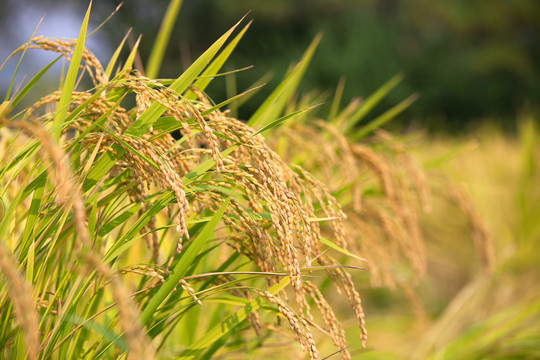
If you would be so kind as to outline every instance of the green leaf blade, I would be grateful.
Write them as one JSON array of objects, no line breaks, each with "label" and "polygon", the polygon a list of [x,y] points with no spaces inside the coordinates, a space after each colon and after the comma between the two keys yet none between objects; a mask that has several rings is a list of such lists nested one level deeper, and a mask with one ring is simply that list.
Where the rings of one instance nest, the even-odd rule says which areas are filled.
[{"label": "green leaf blade", "polygon": [[[223,337],[229,334],[232,330],[246,319],[248,315],[252,313],[262,306],[263,302],[261,297],[257,297],[256,299],[252,300],[240,309],[226,318],[219,324],[206,333],[202,338],[197,341],[180,354],[179,360],[191,360],[199,357],[202,352],[209,348]],[[274,295],[286,287],[290,282],[290,277],[284,277],[281,281],[268,289],[268,292]]]},{"label": "green leaf blade", "polygon": [[[226,41],[240,22],[239,22],[223,35],[211,46],[179,77],[173,82],[169,88],[179,94],[182,94],[188,87],[202,72]],[[153,124],[166,111],[165,107],[155,102],[141,115],[140,115],[126,131],[126,133],[135,137],[139,137],[146,133]]]},{"label": "green leaf blade", "polygon": [[319,34],[314,39],[304,54],[302,58],[295,67],[276,88],[248,121],[248,125],[254,128],[261,128],[274,121],[281,113],[290,97],[295,92],[306,69],[323,35]]},{"label": "green leaf blade", "polygon": [[380,127],[389,121],[393,119],[399,114],[409,107],[413,103],[415,102],[418,97],[417,94],[413,94],[401,102],[385,112],[360,129],[355,133],[351,136],[352,140],[357,141],[364,137],[376,129]]},{"label": "green leaf blade", "polygon": [[182,4],[182,0],[173,0],[170,2],[162,22],[155,42],[152,48],[146,71],[147,76],[154,79],[158,74],[162,63],[164,54],[168,43],[169,43],[170,36]]},{"label": "green leaf blade", "polygon": [[211,219],[194,239],[184,252],[180,253],[181,257],[175,266],[170,275],[155,295],[150,301],[141,314],[141,323],[148,324],[157,308],[174,289],[185,275],[189,267],[195,258],[199,253],[208,240],[213,234],[214,230],[224,214],[234,193],[234,191],[225,201]]},{"label": "green leaf blade", "polygon": [[57,104],[57,111],[53,121],[53,135],[56,140],[60,139],[61,129],[61,124],[63,123],[67,113],[69,104],[70,103],[76,80],[83,53],[86,35],[91,7],[92,3],[90,3],[81,26],[78,38],[73,52],[71,61],[64,84],[60,98]]},{"label": "green leaf blade", "polygon": [[[219,71],[247,30],[252,22],[250,21],[239,33],[227,46],[215,59],[207,68],[202,74],[202,76],[194,83],[194,87],[201,91],[204,91],[212,79],[211,79],[210,75],[213,75],[219,72]],[[186,99],[195,99],[196,97],[194,93],[190,93],[186,95]]]},{"label": "green leaf blade", "polygon": [[360,106],[356,112],[346,119],[344,124],[345,132],[350,130],[364,118],[383,98],[403,80],[404,74],[398,73],[384,84],[377,90],[366,99]]}]

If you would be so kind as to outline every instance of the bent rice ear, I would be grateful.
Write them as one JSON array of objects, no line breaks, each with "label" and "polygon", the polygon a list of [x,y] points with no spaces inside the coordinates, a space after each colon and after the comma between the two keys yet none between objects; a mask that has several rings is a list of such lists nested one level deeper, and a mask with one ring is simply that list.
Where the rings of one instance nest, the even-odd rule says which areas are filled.
[{"label": "bent rice ear", "polygon": [[[23,234],[25,250],[32,244],[28,257],[36,262],[33,270],[23,260],[19,266],[40,279],[33,284],[40,295],[43,328],[52,330],[46,335],[45,354],[72,351],[74,356],[93,348],[97,357],[112,349],[142,353],[154,340],[156,349],[165,348],[168,334],[190,328],[181,320],[193,304],[212,299],[235,308],[218,307],[212,318],[219,318],[227,309],[226,325],[208,322],[203,336],[185,342],[185,357],[198,357],[241,329],[240,324],[262,308],[284,317],[312,359],[319,356],[312,333],[312,304],[316,305],[338,349],[346,349],[343,329],[322,293],[308,279],[306,272],[325,270],[340,291],[344,291],[358,321],[363,347],[367,338],[361,300],[346,266],[342,265],[327,252],[358,259],[345,232],[345,212],[336,197],[344,189],[332,189],[303,167],[291,167],[268,144],[261,133],[281,129],[276,126],[314,108],[307,99],[287,115],[282,114],[295,90],[321,38],[317,35],[298,64],[249,120],[259,129],[254,129],[220,110],[243,94],[237,95],[215,106],[203,93],[212,76],[217,73],[249,26],[245,26],[228,45],[224,46],[238,24],[221,37],[177,79],[161,82],[129,70],[136,50],[127,57],[126,68],[109,81],[122,46],[118,47],[106,70],[84,48],[88,11],[79,36],[84,41],[71,44],[72,60],[62,91],[42,98],[17,120],[35,142],[22,148],[9,165],[0,168],[0,175],[8,174],[10,197],[22,203],[32,194],[30,210],[16,215],[27,222]],[[399,201],[400,185],[395,183],[393,168],[371,146],[349,143],[345,135],[325,124],[318,123],[304,133],[336,142],[328,147],[358,163],[351,166],[372,170],[383,194],[390,207]],[[94,74],[96,88],[75,92],[76,77],[81,63]],[[385,223],[385,213],[366,205],[360,218]],[[156,49],[148,72],[158,73],[162,49]],[[116,320],[106,324],[101,312],[116,307]],[[166,19],[159,46],[169,37],[172,19]],[[59,51],[62,44],[43,41],[33,45]],[[65,130],[76,134],[61,147],[56,143]],[[104,337],[95,343],[86,343],[89,329]],[[46,125],[34,126],[25,119],[40,115]],[[249,267],[251,278],[240,278],[236,267]],[[58,103],[54,118],[44,111],[44,105]],[[37,143],[52,160],[52,167],[39,155]],[[204,271],[213,275],[199,282],[193,272]],[[137,107],[126,109],[126,97],[134,95]],[[168,12],[177,14],[181,1],[173,0]],[[290,284],[291,301],[285,301],[285,288]],[[180,129],[182,137],[176,140],[169,133]],[[141,239],[146,239],[150,251],[142,250]],[[268,280],[268,289],[261,288],[260,279]],[[54,293],[50,304],[42,294]],[[16,149],[22,136],[10,142]],[[383,230],[392,233],[391,220]],[[101,333],[89,323],[105,327]],[[338,159],[341,168],[350,163]],[[78,257],[83,247],[87,258]],[[406,255],[421,258],[421,252]],[[287,274],[281,280],[272,274]],[[408,251],[418,250],[400,243]],[[30,242],[35,227],[36,241]],[[219,298],[226,291],[231,298]],[[185,281],[190,275],[194,284]]]}]

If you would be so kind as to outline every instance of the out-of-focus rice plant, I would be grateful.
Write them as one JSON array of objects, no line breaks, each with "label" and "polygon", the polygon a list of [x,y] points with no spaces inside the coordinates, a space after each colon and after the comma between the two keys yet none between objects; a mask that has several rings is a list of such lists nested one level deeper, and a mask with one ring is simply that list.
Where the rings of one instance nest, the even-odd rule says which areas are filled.
[{"label": "out-of-focus rice plant", "polygon": [[[540,193],[539,182],[540,148],[537,141],[538,133],[533,115],[525,112],[518,119],[519,131],[517,136],[504,135],[493,128],[485,127],[460,140],[445,139],[432,142],[422,149],[422,158],[433,158],[434,154],[448,153],[448,149],[462,147],[463,143],[473,144],[437,166],[448,176],[463,184],[477,206],[493,236],[497,255],[492,276],[471,276],[462,284],[459,292],[438,317],[418,346],[415,354],[417,358],[471,359],[486,358],[537,358],[540,354],[538,321],[540,316],[538,279],[540,274],[538,270],[538,242],[540,238]],[[441,236],[439,240],[440,247],[452,247],[451,243],[455,241],[455,233],[453,237]],[[468,268],[466,256],[456,259],[463,261],[463,267]]]}]

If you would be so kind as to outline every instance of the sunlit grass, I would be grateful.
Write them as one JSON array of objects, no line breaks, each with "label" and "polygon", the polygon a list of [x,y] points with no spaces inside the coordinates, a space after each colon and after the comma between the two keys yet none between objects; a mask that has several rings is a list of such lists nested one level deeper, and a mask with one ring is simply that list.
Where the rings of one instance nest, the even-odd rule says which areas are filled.
[{"label": "sunlit grass", "polygon": [[[172,0],[165,16],[144,76],[134,65],[139,41],[124,60],[120,55],[125,44],[122,40],[106,67],[84,47],[90,7],[75,41],[33,38],[12,54],[23,59],[27,48],[46,50],[61,54],[18,89],[13,84],[0,107],[0,349],[1,358],[172,358],[176,359],[308,357],[315,360],[329,355],[361,359],[416,358],[477,358],[495,356],[535,357],[539,313],[536,269],[540,211],[537,130],[526,114],[518,138],[509,138],[494,130],[480,130],[469,138],[429,140],[425,135],[396,136],[380,128],[415,102],[414,93],[391,108],[375,114],[376,105],[399,84],[404,75],[398,74],[364,100],[355,99],[342,108],[341,97],[345,83],[341,81],[326,114],[318,105],[328,97],[315,92],[300,96],[296,91],[321,38],[319,34],[275,89],[245,123],[230,116],[256,91],[260,84],[216,103],[204,93],[214,80],[223,78],[232,89],[236,71],[223,73],[221,69],[249,27],[243,19],[212,44],[186,71],[174,79],[158,79],[160,64],[182,1]],[[51,65],[62,60],[65,68],[57,93],[38,95],[39,101],[23,106]],[[372,337],[368,343],[364,307]]]},{"label": "sunlit grass", "polygon": [[[71,60],[58,92],[48,94],[21,111],[17,107],[49,68],[36,74],[23,89],[2,103],[1,195],[5,209],[2,213],[0,266],[4,275],[0,336],[4,357],[16,358],[26,353],[29,358],[119,358],[128,353],[130,358],[203,358],[240,347],[257,347],[264,338],[275,332],[272,323],[276,316],[288,325],[301,348],[313,359],[320,357],[312,331],[319,329],[333,340],[336,350],[348,359],[347,344],[339,321],[315,284],[330,276],[348,301],[360,328],[362,345],[366,338],[361,302],[348,273],[354,266],[344,267],[325,250],[330,246],[345,253],[340,207],[325,187],[306,172],[292,169],[264,143],[263,133],[302,112],[282,115],[283,109],[268,112],[255,130],[226,114],[222,108],[245,93],[215,105],[202,93],[247,29],[247,25],[230,43],[226,43],[238,24],[225,33],[177,79],[153,80],[132,69],[137,48],[137,44],[115,73],[122,42],[106,69],[84,46],[90,7],[76,42],[35,37],[13,53],[13,57],[31,47],[60,53]],[[334,223],[334,231],[323,238],[320,232],[320,222]],[[94,86],[86,90],[79,79],[88,78]],[[298,79],[292,84],[281,87],[290,94]],[[155,73],[159,67],[159,54],[152,65]],[[176,12],[179,6],[171,6],[168,11]],[[313,322],[316,313],[321,326]]]}]

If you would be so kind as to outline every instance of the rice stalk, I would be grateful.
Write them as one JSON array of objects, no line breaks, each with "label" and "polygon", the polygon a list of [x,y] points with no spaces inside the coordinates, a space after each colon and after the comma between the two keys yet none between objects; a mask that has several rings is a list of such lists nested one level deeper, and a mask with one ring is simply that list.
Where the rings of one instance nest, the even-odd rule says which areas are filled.
[{"label": "rice stalk", "polygon": [[[361,105],[354,100],[339,114],[333,105],[335,121],[329,122],[320,120],[315,116],[299,119],[276,130],[270,138],[271,145],[287,160],[299,164],[321,180],[328,188],[328,193],[335,194],[346,215],[343,228],[346,235],[338,237],[348,240],[338,245],[360,255],[367,260],[372,285],[401,289],[419,314],[421,306],[413,290],[420,278],[427,276],[426,248],[421,219],[431,211],[431,193],[437,191],[438,177],[428,172],[411,154],[404,141],[381,129],[359,142],[354,139],[354,129],[350,123],[351,114],[364,114]],[[484,269],[489,272],[493,267],[493,245],[484,223],[466,194],[452,189],[456,186],[447,180],[445,192],[458,204],[471,225],[471,236]],[[308,105],[293,105],[291,111]],[[328,227],[324,226],[323,231],[327,231]]]},{"label": "rice stalk", "polygon": [[[129,272],[143,275],[136,292],[158,288],[171,275],[166,270],[180,259],[198,228],[189,223],[217,212],[228,196],[231,200],[223,218],[224,229],[215,233],[216,243],[225,245],[249,261],[254,270],[266,273],[287,273],[293,288],[295,311],[288,303],[286,291],[275,295],[264,291],[257,292],[284,313],[303,348],[312,359],[320,358],[308,323],[312,317],[308,298],[314,298],[337,345],[344,349],[344,338],[338,320],[330,313],[328,304],[312,284],[306,287],[302,273],[303,264],[330,266],[328,272],[347,296],[361,329],[363,347],[367,338],[361,300],[350,277],[343,269],[330,268],[340,263],[322,252],[322,235],[319,223],[310,219],[329,218],[330,234],[339,246],[348,247],[343,222],[345,216],[341,207],[325,185],[300,167],[291,167],[270,148],[262,135],[244,123],[217,109],[202,92],[193,87],[188,90],[197,97],[192,100],[158,81],[141,76],[137,71],[119,73],[109,82],[97,58],[84,49],[81,66],[95,85],[94,89],[73,91],[58,143],[50,134],[55,113],[50,105],[59,102],[63,94],[58,92],[45,96],[18,114],[4,119],[2,124],[14,132],[10,145],[35,143],[40,145],[3,162],[3,172],[10,173],[17,159],[26,158],[23,167],[29,180],[14,178],[5,188],[10,195],[35,193],[38,170],[45,169],[43,195],[50,205],[36,207],[37,245],[40,293],[51,291],[56,299],[52,302],[39,297],[43,307],[41,321],[49,332],[41,351],[48,356],[55,352],[66,355],[68,351],[87,351],[95,356],[112,355],[123,346],[119,340],[103,343],[91,336],[87,346],[83,334],[88,330],[78,327],[72,338],[56,343],[65,334],[73,331],[63,319],[74,314],[90,316],[101,306],[102,289],[108,289],[115,303],[118,325],[114,322],[110,331],[122,330],[129,357],[149,358],[153,356],[155,335],[147,336],[139,318],[138,307],[145,307],[150,300],[139,294],[136,305],[131,298],[132,292],[122,280]],[[135,136],[128,129],[153,107],[157,103],[165,109],[162,116],[142,136]],[[70,41],[40,38],[30,41],[30,47],[58,52],[69,58],[76,43]],[[119,157],[111,169],[88,189],[83,185],[100,160],[107,157]],[[182,290],[197,303],[204,303],[196,287],[181,278],[176,294]],[[80,272],[65,272],[55,264],[71,261]],[[147,237],[149,251],[137,252],[138,238]],[[247,314],[255,328],[260,328],[259,314]],[[135,107],[127,109],[123,100],[127,96],[135,97]],[[89,295],[92,301],[80,309],[77,300]],[[51,282],[47,272],[62,279],[64,283]],[[268,285],[277,284],[277,277],[266,275]],[[21,233],[15,226],[11,234],[18,237]],[[21,208],[18,216],[30,221]],[[172,130],[179,130],[180,137],[172,137]],[[55,300],[62,308],[54,309]],[[249,292],[238,295],[249,298]],[[25,136],[15,133],[18,128]],[[101,282],[104,287],[93,287]],[[168,301],[163,308],[170,309]]]},{"label": "rice stalk", "polygon": [[[31,285],[23,279],[17,270],[17,264],[10,258],[3,245],[0,244],[0,270],[4,277],[7,283],[7,294],[11,301],[13,307],[14,315],[17,320],[18,324],[24,335],[26,351],[29,359],[38,359],[40,342],[38,314],[37,316],[36,305],[34,301],[33,291]],[[3,312],[8,307],[8,303],[2,303]]]}]

